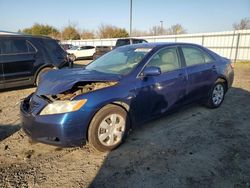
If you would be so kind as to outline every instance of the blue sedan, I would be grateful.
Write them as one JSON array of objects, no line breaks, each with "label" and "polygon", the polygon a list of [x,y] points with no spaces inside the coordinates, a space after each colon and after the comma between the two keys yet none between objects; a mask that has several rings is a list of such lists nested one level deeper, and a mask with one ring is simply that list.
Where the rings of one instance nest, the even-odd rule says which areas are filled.
[{"label": "blue sedan", "polygon": [[118,147],[125,139],[129,129],[150,120],[185,104],[197,101],[202,101],[208,108],[217,108],[222,104],[225,94],[232,85],[234,76],[233,65],[230,61],[203,47],[195,44],[179,43],[147,43],[120,47],[102,56],[84,68],[78,68],[57,70],[53,70],[43,75],[40,83],[36,91],[22,101],[21,106],[22,127],[28,136],[37,141],[49,144],[66,147],[84,145],[86,141],[96,149],[100,151],[107,151]]}]

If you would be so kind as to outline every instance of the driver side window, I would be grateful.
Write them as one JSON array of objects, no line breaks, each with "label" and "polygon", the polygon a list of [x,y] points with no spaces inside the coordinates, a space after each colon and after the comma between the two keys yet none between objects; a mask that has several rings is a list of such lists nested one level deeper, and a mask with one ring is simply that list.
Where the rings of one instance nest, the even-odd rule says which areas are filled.
[{"label": "driver side window", "polygon": [[177,48],[166,48],[157,52],[150,61],[147,65],[146,67],[150,67],[153,66],[158,67],[160,68],[162,73],[178,69],[181,67],[180,64],[179,59],[177,53]]}]

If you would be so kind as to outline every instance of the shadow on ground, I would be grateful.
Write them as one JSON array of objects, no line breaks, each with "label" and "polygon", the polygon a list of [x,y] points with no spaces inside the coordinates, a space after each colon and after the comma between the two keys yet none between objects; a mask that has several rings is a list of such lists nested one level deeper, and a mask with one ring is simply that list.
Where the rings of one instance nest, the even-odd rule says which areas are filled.
[{"label": "shadow on ground", "polygon": [[0,141],[4,140],[5,139],[21,129],[20,125],[0,125]]},{"label": "shadow on ground", "polygon": [[116,150],[109,153],[98,173],[89,187],[193,187],[250,187],[250,118],[249,114],[250,110],[250,92],[239,88],[233,88],[228,92],[223,104],[220,108],[211,110],[206,108],[194,105],[146,124],[142,127],[132,132],[127,139],[127,141]]}]

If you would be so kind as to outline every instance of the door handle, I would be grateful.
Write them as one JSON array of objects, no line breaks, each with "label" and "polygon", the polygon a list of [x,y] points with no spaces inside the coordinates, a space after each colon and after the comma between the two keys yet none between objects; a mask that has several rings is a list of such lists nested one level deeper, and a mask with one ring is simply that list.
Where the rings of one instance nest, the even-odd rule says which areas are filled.
[{"label": "door handle", "polygon": [[179,73],[179,77],[183,79],[185,79],[185,77],[184,73]]},{"label": "door handle", "polygon": [[216,70],[216,66],[214,64],[212,67],[212,70]]}]

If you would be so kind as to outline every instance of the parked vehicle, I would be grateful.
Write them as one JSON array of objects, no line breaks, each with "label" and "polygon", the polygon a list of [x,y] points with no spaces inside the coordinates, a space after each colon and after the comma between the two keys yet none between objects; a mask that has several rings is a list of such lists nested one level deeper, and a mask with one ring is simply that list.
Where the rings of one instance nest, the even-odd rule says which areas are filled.
[{"label": "parked vehicle", "polygon": [[65,51],[70,49],[74,46],[71,44],[60,44],[61,46]]},{"label": "parked vehicle", "polygon": [[118,39],[116,42],[115,48],[116,47],[127,45],[136,44],[143,43],[147,43],[147,41],[143,39],[133,38],[121,38],[123,39]]},{"label": "parked vehicle", "polygon": [[113,48],[113,46],[99,46],[96,48],[96,52],[94,53],[93,58],[94,60],[115,48],[118,47],[126,45],[136,44],[143,43],[147,43],[147,41],[143,39],[133,38],[120,38],[122,39],[117,39],[116,44]]},{"label": "parked vehicle", "polygon": [[54,68],[61,68],[69,65],[67,54],[59,45],[56,41],[48,37],[35,36],[25,35],[20,35],[2,34],[0,37],[0,89],[21,86],[36,84],[37,85],[40,79],[40,77],[43,73],[53,69]]},{"label": "parked vehicle", "polygon": [[65,50],[69,53],[71,53],[72,51],[72,53],[80,47],[78,46],[72,46],[67,50],[69,51]]},{"label": "parked vehicle", "polygon": [[72,47],[71,49],[67,50],[67,52],[70,56],[73,61],[77,59],[93,59],[93,56],[95,52],[96,51],[94,46],[81,46],[79,47]]},{"label": "parked vehicle", "polygon": [[44,143],[62,146],[77,146],[83,144],[87,141],[95,148],[100,151],[112,150],[120,145],[126,137],[128,130],[151,119],[162,115],[182,105],[196,101],[200,101],[210,108],[217,108],[222,104],[225,94],[232,84],[234,76],[233,66],[230,61],[199,45],[182,43],[149,43],[147,44],[129,45],[115,49],[99,58],[84,68],[78,68],[66,70],[56,70],[48,72],[43,78],[36,92],[27,97],[21,104],[21,113],[23,125],[23,130],[33,139]]},{"label": "parked vehicle", "polygon": [[94,60],[98,58],[104,54],[111,51],[114,47],[112,46],[96,46],[96,51],[93,56],[93,58]]}]

